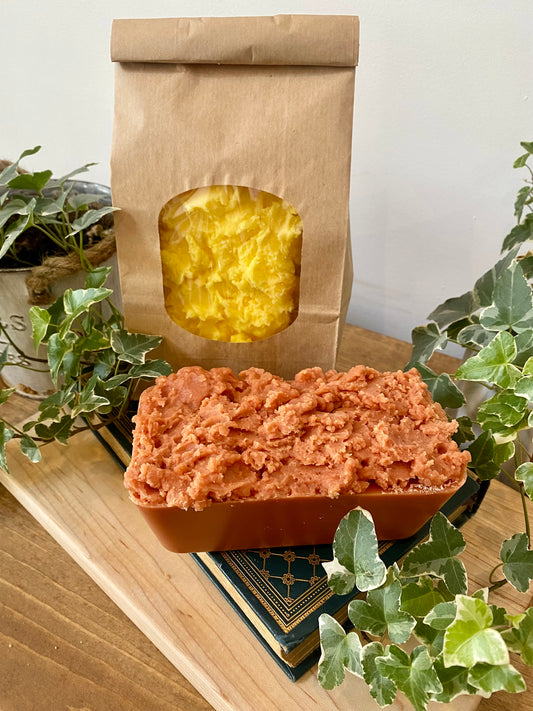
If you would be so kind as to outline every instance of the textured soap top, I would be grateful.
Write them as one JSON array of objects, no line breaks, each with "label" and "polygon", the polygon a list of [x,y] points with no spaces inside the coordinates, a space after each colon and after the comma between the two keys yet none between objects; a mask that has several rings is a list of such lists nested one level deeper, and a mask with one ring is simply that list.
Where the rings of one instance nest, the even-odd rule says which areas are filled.
[{"label": "textured soap top", "polygon": [[188,331],[211,340],[234,342],[247,342],[264,339],[285,329],[297,315],[302,233],[302,222],[296,210],[284,200],[269,193],[238,186],[216,185],[188,191],[170,200],[160,213],[159,226],[165,307],[173,321]]},{"label": "textured soap top", "polygon": [[311,368],[299,372],[293,380],[284,380],[255,367],[236,375],[226,367],[206,370],[194,365],[162,378],[141,394],[135,425],[132,459],[124,480],[133,500],[142,504],[163,504],[200,510],[214,502],[316,495],[335,497],[344,494],[364,492],[370,485],[393,491],[439,489],[462,481],[470,455],[460,451],[451,437],[458,423],[449,422],[441,406],[433,402],[417,371],[384,373],[359,365],[344,373]]}]

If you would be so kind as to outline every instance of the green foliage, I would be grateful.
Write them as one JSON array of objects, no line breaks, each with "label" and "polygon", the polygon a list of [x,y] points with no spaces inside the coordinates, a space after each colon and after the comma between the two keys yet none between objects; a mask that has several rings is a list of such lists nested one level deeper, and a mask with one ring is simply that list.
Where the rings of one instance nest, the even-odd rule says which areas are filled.
[{"label": "green foliage", "polygon": [[[518,193],[513,209],[518,223],[504,240],[501,259],[478,279],[471,291],[447,300],[429,315],[427,324],[412,330],[413,350],[406,368],[417,367],[433,398],[445,408],[460,408],[455,439],[460,447],[469,449],[471,474],[484,482],[504,473],[513,478],[523,499],[525,533],[520,531],[501,544],[500,565],[490,572],[490,581],[498,570],[502,578],[469,595],[466,569],[459,557],[465,548],[464,536],[440,513],[432,518],[428,539],[411,549],[400,567],[395,564],[387,570],[377,562],[377,539],[364,511],[351,512],[341,523],[335,539],[334,561],[324,564],[333,591],[346,595],[357,586],[361,594],[349,603],[348,614],[354,630],[328,636],[328,648],[322,647],[321,665],[327,665],[328,689],[342,682],[347,668],[363,678],[380,707],[392,704],[398,691],[403,692],[417,711],[425,711],[430,701],[446,703],[463,694],[489,695],[502,689],[512,694],[525,690],[524,679],[511,663],[510,651],[519,655],[525,663],[533,666],[533,608],[514,616],[489,601],[491,591],[509,583],[520,592],[527,592],[533,579],[533,553],[525,500],[533,497],[533,452],[529,450],[533,424],[533,254],[518,255],[522,246],[533,237],[533,171],[530,166],[533,142],[522,142],[523,153],[515,162],[515,168],[526,168],[530,177]],[[427,363],[435,351],[444,349],[451,342],[470,350],[455,374],[437,374]],[[462,396],[475,384],[487,394],[473,404]],[[323,615],[320,630],[334,627]]]},{"label": "green foliage", "polygon": [[46,246],[42,253],[34,250],[35,255],[42,257],[51,250],[59,254],[77,253],[83,259],[83,246],[87,231],[104,217],[114,211],[113,207],[106,205],[93,207],[93,203],[102,202],[102,195],[86,194],[76,194],[73,190],[72,178],[88,170],[91,164],[87,164],[58,179],[53,178],[51,170],[23,173],[18,173],[19,165],[23,158],[36,154],[40,149],[40,145],[34,148],[24,151],[16,161],[0,172],[0,260],[7,256],[15,266],[34,266],[35,262],[17,249],[17,240],[30,229],[38,232],[45,241]]},{"label": "green foliage", "polygon": [[[165,361],[147,359],[148,354],[158,345],[161,339],[153,336],[129,333],[124,327],[122,314],[110,302],[111,290],[103,286],[111,268],[99,268],[96,273],[87,274],[86,289],[68,289],[49,308],[31,307],[30,312],[35,347],[42,345],[46,348],[48,365],[57,390],[40,402],[37,416],[20,430],[0,418],[0,466],[7,471],[6,444],[11,439],[18,439],[21,451],[33,462],[40,461],[40,445],[55,440],[64,444],[76,433],[88,428],[97,429],[126,413],[137,385],[142,381],[169,374],[171,369]],[[0,390],[0,405],[8,399],[15,389]],[[102,286],[91,286],[99,282]]]}]

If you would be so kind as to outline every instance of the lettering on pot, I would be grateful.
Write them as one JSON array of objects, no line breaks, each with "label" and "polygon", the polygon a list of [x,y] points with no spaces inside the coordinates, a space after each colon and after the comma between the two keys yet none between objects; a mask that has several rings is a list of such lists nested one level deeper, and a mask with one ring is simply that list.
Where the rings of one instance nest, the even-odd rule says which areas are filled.
[{"label": "lettering on pot", "polygon": [[16,331],[20,332],[28,330],[27,324],[23,315],[12,314],[8,315],[6,320],[0,319],[0,323],[3,329],[7,331],[8,330]]}]

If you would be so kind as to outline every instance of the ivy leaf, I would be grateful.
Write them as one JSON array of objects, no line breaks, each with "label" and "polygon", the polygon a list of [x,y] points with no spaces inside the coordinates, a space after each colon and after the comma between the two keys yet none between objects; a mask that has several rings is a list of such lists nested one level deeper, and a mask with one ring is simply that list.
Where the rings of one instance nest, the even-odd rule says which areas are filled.
[{"label": "ivy leaf", "polygon": [[415,363],[414,367],[418,370],[434,401],[439,403],[444,408],[458,408],[462,406],[465,401],[463,393],[460,390],[453,382],[449,374],[445,373],[438,374],[428,367],[420,363]]},{"label": "ivy leaf", "polygon": [[432,695],[432,699],[440,703],[449,703],[458,696],[465,694],[475,694],[477,689],[469,683],[469,670],[463,667],[455,666],[448,667],[444,666],[443,659],[440,657],[434,660],[434,667],[442,686],[442,692]]},{"label": "ivy leaf", "polygon": [[82,216],[72,222],[72,229],[68,236],[73,236],[76,234],[98,222],[102,217],[115,211],[115,208],[111,206],[106,206],[96,209],[90,209],[84,212]]},{"label": "ivy leaf", "polygon": [[15,392],[16,388],[2,388],[4,389],[0,389],[0,405],[4,404],[9,398],[13,392]]},{"label": "ivy leaf", "polygon": [[444,630],[448,628],[455,619],[457,611],[455,601],[452,600],[443,602],[437,604],[434,609],[427,614],[424,619],[424,623],[437,630]]},{"label": "ivy leaf", "polygon": [[141,334],[133,334],[123,329],[114,330],[111,337],[111,344],[113,349],[117,355],[119,360],[134,364],[143,364],[145,361],[146,354],[159,345],[162,339],[158,336],[153,336]]},{"label": "ivy leaf", "polygon": [[533,499],[533,462],[524,462],[516,468],[515,473],[515,479],[520,482],[524,483],[524,488],[527,495],[530,499]]},{"label": "ivy leaf", "polygon": [[443,648],[444,632],[443,630],[437,630],[419,620],[414,630],[414,635],[418,641],[422,642],[426,647],[431,657],[436,658],[440,656]]},{"label": "ivy leaf", "polygon": [[526,685],[522,676],[514,667],[509,664],[495,665],[481,663],[476,665],[469,671],[468,680],[470,684],[487,696],[497,691],[504,690],[510,693],[517,693],[526,690]]},{"label": "ivy leaf", "polygon": [[425,711],[432,695],[442,693],[442,685],[438,677],[426,648],[422,646],[415,647],[410,656],[397,645],[388,645],[384,656],[376,657],[375,661],[377,669],[381,675],[389,678],[407,697],[417,711]]},{"label": "ivy leaf", "polygon": [[494,303],[484,309],[480,315],[480,324],[489,330],[503,331],[512,330],[517,333],[530,329],[533,316],[533,295],[530,287],[520,267],[516,261],[503,272],[495,286],[493,295]]},{"label": "ivy leaf", "polygon": [[351,621],[357,629],[365,631],[375,636],[382,637],[387,631],[391,641],[398,644],[406,643],[416,623],[414,617],[400,609],[400,602],[402,590],[401,583],[395,578],[393,566],[388,572],[385,584],[378,588],[368,592],[366,600],[352,600],[348,607],[348,615]]},{"label": "ivy leaf", "polygon": [[532,189],[529,185],[525,185],[518,191],[517,196],[515,200],[514,207],[514,213],[519,223],[521,221],[524,208],[526,205],[531,203],[532,193]]},{"label": "ivy leaf", "polygon": [[33,341],[35,351],[37,351],[41,342],[45,339],[52,314],[48,310],[37,306],[32,306],[29,311],[29,317],[32,325]]},{"label": "ivy leaf", "polygon": [[482,403],[479,407],[477,419],[479,423],[484,430],[492,430],[493,433],[519,425],[527,414],[527,407],[528,403],[527,399],[508,391],[502,391],[497,393],[491,398]]},{"label": "ivy leaf", "polygon": [[116,375],[110,378],[103,384],[106,389],[113,388],[131,379],[149,379],[158,377],[162,375],[169,375],[172,370],[171,366],[166,361],[157,359],[159,360],[151,360],[144,364],[132,366],[128,372]]},{"label": "ivy leaf", "polygon": [[524,533],[519,533],[514,535],[509,539],[503,542],[500,551],[500,558],[503,562],[503,566],[502,570],[507,580],[520,592],[527,592],[530,582],[533,578],[533,551],[528,549],[528,536]]},{"label": "ivy leaf", "polygon": [[533,402],[533,377],[530,375],[524,375],[516,384],[514,391],[516,395],[522,396],[526,398],[529,402]]},{"label": "ivy leaf", "polygon": [[419,544],[408,553],[404,561],[401,573],[402,577],[415,577],[421,575],[433,575],[443,579],[450,592],[456,594],[465,592],[467,584],[465,565],[456,557],[465,549],[465,541],[459,530],[454,527],[442,513],[438,512],[431,521],[430,531],[428,540]]},{"label": "ivy leaf", "polygon": [[458,369],[455,376],[458,379],[476,381],[484,381],[495,384],[502,388],[513,387],[523,374],[513,363],[517,355],[517,349],[513,335],[503,330],[484,348],[477,354],[466,360]]},{"label": "ivy leaf", "polygon": [[36,463],[41,460],[41,454],[38,446],[34,440],[28,434],[23,434],[20,440],[20,450],[31,462]]},{"label": "ivy leaf", "polygon": [[469,466],[481,480],[489,480],[495,478],[500,472],[500,467],[494,462],[495,448],[496,446],[491,431],[481,433],[469,446],[468,449],[471,455],[471,461]]},{"label": "ivy leaf", "polygon": [[496,332],[487,330],[477,323],[473,323],[466,326],[460,330],[457,336],[457,339],[460,344],[466,348],[484,348],[493,340],[496,335]]},{"label": "ivy leaf", "polygon": [[503,273],[506,271],[518,254],[519,248],[517,247],[510,251],[491,268],[480,277],[475,284],[474,288],[474,292],[477,301],[481,307],[491,306],[493,300],[495,287]]},{"label": "ivy leaf", "polygon": [[61,338],[65,337],[66,333],[71,326],[74,320],[90,309],[94,305],[108,298],[112,293],[111,289],[100,287],[101,288],[78,289],[74,290],[70,289],[65,290],[63,297],[63,305],[66,317],[59,331]]},{"label": "ivy leaf", "polygon": [[112,270],[112,266],[100,266],[91,270],[87,275],[85,285],[85,289],[93,288],[97,289],[103,286]]},{"label": "ivy leaf", "polygon": [[436,605],[452,598],[448,590],[442,585],[440,579],[436,586],[434,581],[431,577],[423,575],[414,582],[410,582],[402,588],[401,609],[416,617],[425,617]]},{"label": "ivy leaf", "polygon": [[8,182],[8,187],[18,190],[27,190],[39,192],[43,189],[52,175],[52,171],[46,170],[32,173],[25,173],[17,175],[17,176]]},{"label": "ivy leaf", "polygon": [[71,417],[75,418],[81,414],[86,414],[107,406],[111,404],[108,398],[95,393],[95,387],[99,380],[97,375],[93,374],[80,392],[77,404],[72,408]]},{"label": "ivy leaf", "polygon": [[448,340],[446,334],[441,333],[440,329],[436,323],[432,322],[424,326],[414,328],[411,335],[413,347],[411,357],[404,370],[408,370],[417,363],[425,363],[433,354],[436,349],[444,349]]},{"label": "ivy leaf", "polygon": [[381,707],[392,704],[396,695],[396,685],[389,679],[381,674],[378,670],[376,663],[376,658],[384,655],[384,650],[383,645],[379,642],[372,642],[365,645],[362,650],[361,657],[364,679],[369,687],[370,692],[372,696]]},{"label": "ivy leaf", "polygon": [[520,654],[524,663],[533,667],[533,608],[529,608],[526,612],[517,626],[502,632],[502,636],[510,651]]},{"label": "ivy leaf", "polygon": [[7,474],[8,468],[6,454],[6,450],[5,448],[8,441],[13,437],[14,433],[10,428],[8,428],[4,422],[0,420],[0,469],[3,469]]},{"label": "ivy leaf", "polygon": [[72,353],[72,349],[76,339],[74,333],[68,333],[62,338],[59,333],[55,333],[50,336],[48,343],[47,354],[48,363],[52,379],[55,385],[57,385],[60,369],[63,365],[68,354]]},{"label": "ivy leaf", "polygon": [[0,172],[0,186],[5,186],[18,175],[18,166],[22,159],[28,156],[36,154],[41,148],[41,146],[35,146],[34,148],[25,150],[13,164],[7,165],[5,169]]},{"label": "ivy leaf", "polygon": [[39,405],[39,422],[46,420],[59,421],[62,416],[62,408],[70,405],[75,399],[77,384],[73,383],[69,386],[56,391],[43,400]]},{"label": "ivy leaf", "polygon": [[363,672],[360,659],[361,651],[361,644],[357,635],[353,632],[347,634],[341,625],[332,617],[326,614],[321,614],[319,618],[319,630],[321,645],[321,655],[318,665],[318,681],[323,688],[330,690],[341,684],[345,677],[346,670],[362,678]]},{"label": "ivy leaf", "polygon": [[463,595],[456,595],[456,616],[454,622],[447,627],[444,638],[443,661],[445,666],[456,666],[471,667],[479,663],[485,663],[495,665],[509,664],[509,654],[505,643],[499,632],[492,627],[493,621],[493,616],[490,606],[483,600]]},{"label": "ivy leaf", "polygon": [[502,251],[506,251],[513,248],[517,245],[521,245],[528,241],[533,239],[533,213],[529,213],[521,224],[516,225],[504,239],[502,247]]},{"label": "ivy leaf", "polygon": [[354,574],[357,587],[362,593],[371,589],[379,587],[384,581],[386,577],[386,568],[378,555],[378,543],[372,518],[370,514],[359,506],[342,518],[336,531],[333,544],[334,555],[341,565]]},{"label": "ivy leaf", "polygon": [[476,438],[473,430],[473,425],[471,419],[467,416],[464,415],[456,418],[457,425],[457,429],[453,436],[454,441],[459,445],[472,441]]},{"label": "ivy leaf", "polygon": [[67,444],[68,440],[71,435],[74,425],[74,421],[70,416],[66,415],[61,418],[59,422],[55,422],[49,425],[42,423],[35,424],[35,433],[37,437],[47,440],[51,440],[55,439],[62,444]]},{"label": "ivy leaf", "polygon": [[471,290],[458,297],[453,297],[447,300],[436,308],[428,317],[428,321],[434,321],[441,330],[456,322],[469,317],[478,310],[479,306],[475,295]]},{"label": "ivy leaf", "polygon": [[348,594],[355,588],[355,574],[340,564],[338,560],[335,558],[331,561],[323,562],[322,565],[326,572],[328,579],[328,585],[336,595],[343,595]]}]

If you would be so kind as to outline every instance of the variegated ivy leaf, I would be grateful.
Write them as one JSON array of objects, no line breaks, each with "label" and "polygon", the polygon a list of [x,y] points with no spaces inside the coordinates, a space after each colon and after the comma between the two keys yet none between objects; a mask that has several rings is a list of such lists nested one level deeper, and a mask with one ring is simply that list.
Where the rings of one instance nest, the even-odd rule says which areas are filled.
[{"label": "variegated ivy leaf", "polygon": [[435,659],[441,655],[443,647],[444,634],[444,630],[437,630],[427,625],[422,621],[418,621],[413,633],[417,640],[423,643],[426,647],[431,657]]},{"label": "variegated ivy leaf", "polygon": [[65,361],[67,361],[67,366],[74,355],[73,350],[76,340],[75,333],[69,332],[63,338],[57,333],[52,334],[48,342],[47,355],[52,381],[57,385],[60,369],[65,367]]},{"label": "variegated ivy leaf", "polygon": [[515,226],[505,238],[503,244],[502,249],[507,250],[533,239],[533,213],[527,214],[522,223]]},{"label": "variegated ivy leaf", "polygon": [[169,375],[172,370],[168,363],[163,360],[151,360],[142,364],[132,366],[127,373],[123,373],[110,378],[103,383],[104,389],[112,389],[132,379],[142,378],[151,379],[163,375]]},{"label": "variegated ivy leaf", "polygon": [[497,334],[491,342],[477,354],[466,360],[458,369],[455,375],[456,379],[486,382],[505,388],[513,387],[522,376],[522,372],[513,363],[517,355],[517,349],[514,338],[510,333],[504,331]]},{"label": "variegated ivy leaf", "polygon": [[518,693],[526,690],[526,685],[522,676],[511,664],[494,665],[483,663],[475,665],[469,672],[468,679],[469,683],[484,696],[488,696],[495,692],[503,690],[509,693]]},{"label": "variegated ivy leaf", "polygon": [[441,332],[438,325],[434,321],[424,326],[420,326],[413,329],[411,336],[413,347],[411,357],[404,370],[408,370],[417,363],[425,363],[433,354],[436,349],[444,349],[448,340],[446,334]]},{"label": "variegated ivy leaf", "polygon": [[335,594],[340,595],[348,594],[355,588],[355,574],[340,564],[338,560],[335,558],[331,561],[321,563],[326,572],[328,579],[328,584]]},{"label": "variegated ivy leaf", "polygon": [[418,618],[424,617],[438,604],[452,599],[453,597],[441,580],[436,581],[432,578],[428,576],[421,576],[420,578],[403,586],[402,592],[401,605],[402,610]]},{"label": "variegated ivy leaf", "polygon": [[112,290],[102,287],[97,288],[81,289],[74,290],[70,289],[65,290],[63,297],[63,307],[65,312],[66,318],[60,329],[60,333],[63,337],[68,330],[74,320],[90,309],[94,305],[106,299],[112,294]]},{"label": "variegated ivy leaf", "polygon": [[456,594],[466,592],[467,582],[466,571],[463,563],[456,557],[465,549],[465,541],[459,530],[454,527],[442,513],[438,512],[431,521],[430,531],[428,540],[419,544],[408,553],[404,561],[400,575],[405,578],[414,577],[421,575],[431,575],[443,579],[450,592]]},{"label": "variegated ivy leaf", "polygon": [[12,393],[15,392],[16,388],[2,388],[4,389],[0,389],[0,405],[4,404],[9,398]]},{"label": "variegated ivy leaf", "polygon": [[533,499],[533,462],[524,462],[516,468],[515,473],[515,479],[518,481],[523,483],[525,491],[527,495],[530,499]]},{"label": "variegated ivy leaf", "polygon": [[145,362],[146,356],[149,352],[159,345],[162,339],[160,337],[141,334],[133,334],[123,329],[117,329],[112,333],[111,342],[112,347],[117,355],[119,360],[133,364],[137,364],[141,365]]},{"label": "variegated ivy leaf", "polygon": [[501,276],[508,268],[518,254],[519,248],[517,247],[506,254],[490,269],[481,276],[476,282],[473,290],[477,301],[481,307],[491,306],[493,300],[495,287]]},{"label": "variegated ivy leaf", "polygon": [[99,208],[86,210],[82,216],[72,222],[72,230],[70,231],[68,237],[73,236],[92,225],[97,223],[102,217],[115,211],[117,209],[109,205]]},{"label": "variegated ivy leaf", "polygon": [[395,645],[388,645],[384,655],[375,658],[376,667],[380,674],[390,679],[407,697],[417,711],[426,711],[428,703],[434,695],[442,692],[442,685],[433,666],[432,661],[425,646],[417,646],[409,656],[402,648]]},{"label": "variegated ivy leaf", "polygon": [[493,665],[509,664],[509,656],[506,644],[498,631],[492,627],[493,623],[493,614],[489,605],[481,599],[460,595],[456,595],[456,614],[455,619],[446,629],[444,637],[443,660],[445,666],[461,666],[470,668],[479,663],[485,663]]},{"label": "variegated ivy leaf", "polygon": [[434,401],[439,403],[444,408],[459,408],[464,404],[465,400],[464,396],[460,389],[454,383],[449,374],[445,373],[438,374],[428,367],[420,363],[414,363],[414,367],[418,370]]},{"label": "variegated ivy leaf", "polygon": [[381,707],[389,705],[393,703],[396,695],[396,685],[389,679],[381,674],[378,670],[375,662],[376,658],[384,655],[385,651],[382,644],[376,641],[366,644],[362,650],[361,657],[364,679],[368,686],[372,696]]},{"label": "variegated ivy leaf", "polygon": [[533,402],[533,377],[530,375],[528,375],[523,377],[518,380],[515,386],[514,391],[516,395],[525,397],[528,401]]},{"label": "variegated ivy leaf", "polygon": [[501,331],[513,331],[517,333],[530,329],[533,318],[533,296],[531,288],[518,264],[515,260],[500,276],[495,286],[493,296],[493,305],[487,307],[480,313],[480,324],[488,330]]},{"label": "variegated ivy leaf", "polygon": [[111,404],[108,398],[95,393],[95,386],[99,383],[99,379],[97,375],[93,374],[84,386],[79,395],[76,405],[72,408],[71,415],[74,418],[82,414],[87,414]]},{"label": "variegated ivy leaf", "polygon": [[509,539],[503,542],[500,552],[500,558],[503,562],[503,566],[502,570],[507,580],[520,592],[527,592],[530,582],[533,578],[533,551],[528,548],[528,536],[524,533],[517,533]]},{"label": "variegated ivy leaf", "polygon": [[508,647],[511,651],[520,654],[523,662],[530,666],[533,666],[533,608],[529,608],[518,623],[518,624],[511,629],[502,632],[502,636]]},{"label": "variegated ivy leaf", "polygon": [[378,543],[371,514],[359,507],[346,514],[340,522],[335,534],[333,545],[333,551],[336,559],[355,576],[355,582],[359,591],[364,592],[378,587],[384,582],[386,575],[386,568],[378,555]]},{"label": "variegated ivy leaf", "polygon": [[500,469],[494,460],[495,448],[496,446],[492,432],[484,432],[471,443],[468,448],[471,456],[471,460],[469,468],[473,470],[481,480],[489,480],[495,477],[500,473]]},{"label": "variegated ivy leaf", "polygon": [[[531,328],[520,333],[515,336],[515,343],[517,350],[517,354],[514,363],[518,368],[523,368],[527,362],[533,355],[533,330]],[[527,374],[526,370],[525,374]]]},{"label": "variegated ivy leaf", "polygon": [[62,444],[67,444],[68,440],[71,435],[75,422],[73,418],[68,415],[64,415],[60,420],[49,425],[42,423],[36,424],[35,429],[36,436],[45,440],[51,440],[55,439]]},{"label": "variegated ivy leaf", "polygon": [[432,695],[432,699],[440,703],[449,703],[457,697],[463,694],[476,694],[476,688],[469,684],[469,670],[464,667],[454,666],[448,667],[444,666],[443,659],[440,657],[434,660],[434,667],[442,686],[442,691]]},{"label": "variegated ivy leaf", "polygon": [[45,338],[51,318],[50,312],[46,309],[36,306],[32,306],[29,311],[29,316],[32,327],[33,340],[35,351],[37,351],[39,345]]},{"label": "variegated ivy leaf", "polygon": [[511,428],[519,429],[522,424],[524,427],[527,421],[528,409],[528,403],[527,399],[508,391],[502,391],[497,393],[492,397],[484,402],[479,406],[477,419],[482,428],[486,431],[490,431],[494,434],[507,431]]},{"label": "variegated ivy leaf", "polygon": [[362,677],[363,673],[360,659],[361,651],[361,644],[356,632],[346,633],[342,626],[332,617],[326,614],[321,614],[319,618],[319,630],[321,646],[321,655],[318,666],[318,681],[324,689],[332,689],[342,683],[345,677],[346,669],[352,673]]},{"label": "variegated ivy leaf", "polygon": [[471,290],[458,297],[453,297],[448,299],[442,304],[437,307],[432,313],[428,315],[428,320],[436,323],[440,329],[446,328],[452,324],[469,317],[479,309],[479,304],[475,295]]},{"label": "variegated ivy leaf", "polygon": [[437,630],[446,630],[455,619],[456,615],[456,608],[455,601],[445,601],[437,604],[434,609],[427,614],[424,619],[424,623]]},{"label": "variegated ivy leaf", "polygon": [[415,618],[400,609],[400,602],[402,589],[400,583],[395,576],[395,571],[392,566],[388,572],[385,583],[380,587],[368,592],[366,600],[352,600],[348,607],[348,616],[355,627],[372,635],[380,637],[387,633],[391,641],[398,644],[405,643],[409,638],[416,623]]},{"label": "variegated ivy leaf", "polygon": [[496,332],[487,330],[477,323],[473,323],[466,326],[460,330],[457,336],[457,340],[459,344],[467,348],[483,348],[489,344],[493,340],[496,335]]},{"label": "variegated ivy leaf", "polygon": [[20,450],[31,462],[36,463],[41,460],[41,454],[38,446],[34,439],[26,434],[22,434],[20,441]]},{"label": "variegated ivy leaf", "polygon": [[6,472],[8,472],[8,468],[5,448],[8,441],[13,437],[14,433],[10,428],[8,428],[4,422],[0,420],[0,469],[2,469]]}]

